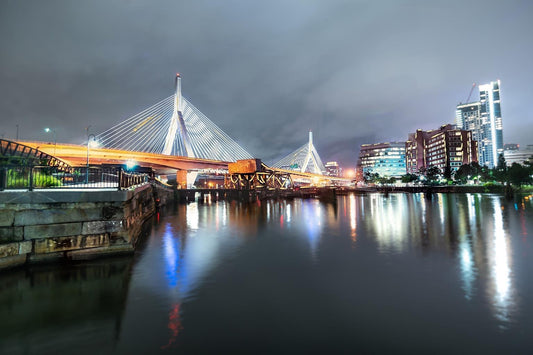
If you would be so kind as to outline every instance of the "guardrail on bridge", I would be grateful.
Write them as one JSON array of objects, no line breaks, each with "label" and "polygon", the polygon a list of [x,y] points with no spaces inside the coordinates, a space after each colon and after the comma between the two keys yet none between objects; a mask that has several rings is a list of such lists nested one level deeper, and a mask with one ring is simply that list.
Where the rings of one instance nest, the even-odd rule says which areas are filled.
[{"label": "guardrail on bridge", "polygon": [[115,189],[119,190],[142,184],[148,182],[151,178],[150,174],[142,172],[125,171],[121,166],[85,167],[74,167],[40,166],[0,166],[0,191],[22,189],[26,189],[30,191],[41,189]]}]

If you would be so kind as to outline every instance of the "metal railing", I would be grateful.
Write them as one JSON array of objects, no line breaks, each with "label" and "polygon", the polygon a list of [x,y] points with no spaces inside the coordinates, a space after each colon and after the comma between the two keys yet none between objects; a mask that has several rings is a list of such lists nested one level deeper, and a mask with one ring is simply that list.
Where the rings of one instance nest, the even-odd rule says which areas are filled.
[{"label": "metal railing", "polygon": [[150,174],[143,172],[126,171],[120,166],[113,166],[69,167],[69,168],[46,166],[0,166],[0,191],[18,189],[26,189],[30,191],[40,189],[125,189],[148,182],[151,178]]}]

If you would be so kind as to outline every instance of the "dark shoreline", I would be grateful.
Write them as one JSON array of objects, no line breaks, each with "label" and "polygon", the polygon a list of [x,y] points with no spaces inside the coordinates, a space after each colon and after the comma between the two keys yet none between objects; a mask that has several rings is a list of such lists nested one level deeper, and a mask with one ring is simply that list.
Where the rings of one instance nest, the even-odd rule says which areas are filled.
[{"label": "dark shoreline", "polygon": [[[447,186],[386,186],[366,187],[344,188],[337,188],[337,195],[350,192],[359,193],[370,193],[374,192],[387,193],[397,192],[418,193],[496,193],[505,194],[505,186],[501,185],[492,185],[488,186],[478,185],[467,186],[461,185],[451,185]],[[528,193],[528,190],[514,190],[514,193]]]}]

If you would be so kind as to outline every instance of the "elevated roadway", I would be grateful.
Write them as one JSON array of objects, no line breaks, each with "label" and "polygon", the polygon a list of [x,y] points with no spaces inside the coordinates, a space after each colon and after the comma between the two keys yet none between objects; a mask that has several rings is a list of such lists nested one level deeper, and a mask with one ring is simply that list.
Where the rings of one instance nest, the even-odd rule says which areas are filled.
[{"label": "elevated roadway", "polygon": [[[105,164],[128,164],[132,162],[140,166],[153,168],[157,174],[175,174],[177,170],[184,170],[188,171],[201,170],[223,170],[227,171],[229,162],[214,160],[159,154],[103,148],[95,148],[89,147],[89,162],[94,165]],[[84,166],[87,162],[87,146],[74,144],[28,141],[19,141],[19,143],[29,146],[61,159],[66,162],[74,166]],[[349,183],[350,179],[343,178],[269,167],[273,171],[289,174],[296,179],[308,179],[317,183],[321,181],[334,181],[342,183]]]},{"label": "elevated roadway", "polygon": [[[222,170],[227,170],[228,166],[228,162],[204,159],[140,152],[102,148],[91,148],[89,150],[89,162],[94,165],[105,164],[128,164],[134,161],[136,165],[147,167],[151,167],[159,174],[169,174],[176,173],[176,170],[201,170],[205,169]],[[21,143],[44,152],[50,155],[55,156],[74,166],[84,166],[87,162],[87,146],[83,145],[70,144],[60,143],[56,144],[47,142],[33,142],[21,141]]]}]

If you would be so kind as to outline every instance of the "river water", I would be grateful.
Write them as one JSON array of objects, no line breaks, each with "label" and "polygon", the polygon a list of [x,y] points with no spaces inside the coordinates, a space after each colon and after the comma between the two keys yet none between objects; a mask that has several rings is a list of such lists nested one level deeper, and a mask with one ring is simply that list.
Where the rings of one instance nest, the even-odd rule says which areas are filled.
[{"label": "river water", "polygon": [[122,257],[72,265],[53,265],[14,270],[0,274],[0,354],[80,354],[225,353],[416,354],[531,354],[533,342],[533,196],[517,196],[512,202],[493,194],[436,194],[429,198],[421,194],[377,194],[339,196],[336,203],[324,203],[317,200],[267,201],[248,204],[221,201],[212,203],[182,205],[162,211],[147,222],[141,244],[133,257]]}]

